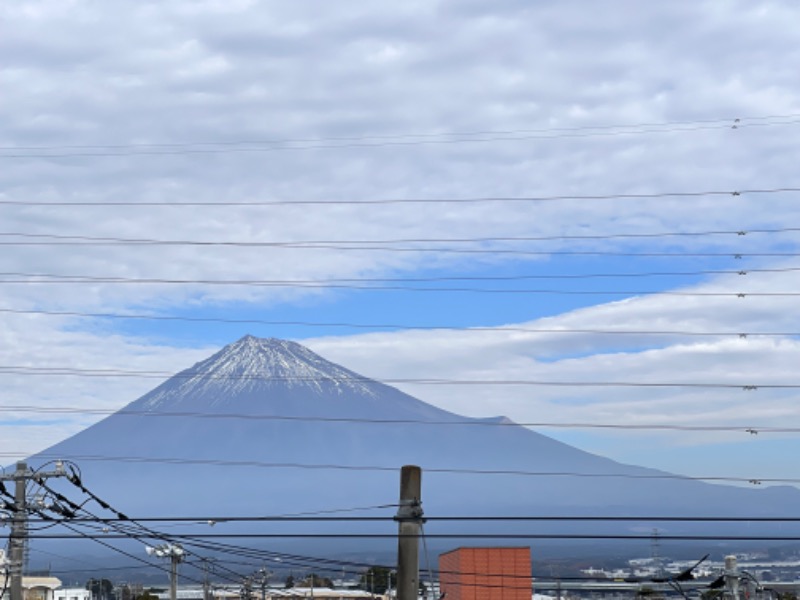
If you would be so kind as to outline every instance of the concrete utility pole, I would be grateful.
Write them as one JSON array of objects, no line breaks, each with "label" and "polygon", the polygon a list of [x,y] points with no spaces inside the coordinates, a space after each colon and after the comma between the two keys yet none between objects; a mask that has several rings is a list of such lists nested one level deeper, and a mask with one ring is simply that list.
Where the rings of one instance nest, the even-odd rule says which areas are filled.
[{"label": "concrete utility pole", "polygon": [[402,467],[400,482],[400,505],[395,519],[399,524],[398,531],[397,600],[417,600],[419,585],[419,537],[421,526],[424,521],[421,503],[421,467],[408,465]]},{"label": "concrete utility pole", "polygon": [[53,477],[61,477],[66,475],[62,461],[56,461],[56,470],[49,472],[40,471],[34,472],[29,469],[26,462],[18,461],[13,475],[0,475],[0,481],[15,481],[14,503],[9,541],[10,600],[23,600],[23,594],[22,581],[27,544],[28,518],[26,492],[28,482],[32,480],[39,481]]},{"label": "concrete utility pole", "polygon": [[725,556],[725,578],[727,590],[731,599],[732,600],[739,600],[739,578],[740,576],[737,565],[737,558],[733,555]]},{"label": "concrete utility pole", "polygon": [[170,600],[177,600],[178,565],[184,558],[186,553],[180,544],[164,544],[156,547],[146,547],[146,551],[148,555],[154,555],[160,558],[170,558]]},{"label": "concrete utility pole", "polygon": [[272,573],[265,568],[261,568],[258,572],[261,576],[260,585],[261,583],[261,600],[266,600],[266,589],[268,581]]},{"label": "concrete utility pole", "polygon": [[200,560],[203,566],[204,577],[203,578],[203,600],[211,600],[210,587],[210,577],[209,572],[213,567],[212,563],[215,559],[207,557],[201,557]]},{"label": "concrete utility pole", "polygon": [[18,462],[14,474],[15,486],[14,501],[15,507],[12,517],[11,532],[9,542],[10,576],[10,594],[11,600],[22,600],[22,582],[25,548],[27,540],[27,523],[26,490],[27,479],[25,477],[28,471],[26,462]]}]

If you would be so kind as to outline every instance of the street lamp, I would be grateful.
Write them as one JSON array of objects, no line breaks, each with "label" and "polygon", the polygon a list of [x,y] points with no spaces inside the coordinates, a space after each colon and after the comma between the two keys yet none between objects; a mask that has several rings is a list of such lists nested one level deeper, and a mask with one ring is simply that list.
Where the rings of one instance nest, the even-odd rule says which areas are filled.
[{"label": "street lamp", "polygon": [[159,558],[168,558],[170,561],[170,600],[177,600],[177,572],[178,564],[182,561],[186,554],[185,550],[178,544],[163,544],[155,547],[145,546],[146,553],[151,556],[155,556]]}]

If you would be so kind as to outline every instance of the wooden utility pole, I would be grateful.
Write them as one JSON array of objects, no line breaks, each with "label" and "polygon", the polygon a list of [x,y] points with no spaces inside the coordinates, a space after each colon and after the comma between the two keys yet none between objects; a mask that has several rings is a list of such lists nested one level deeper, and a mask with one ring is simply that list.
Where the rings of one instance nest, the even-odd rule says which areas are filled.
[{"label": "wooden utility pole", "polygon": [[421,467],[408,465],[402,467],[400,481],[400,497],[399,508],[395,519],[398,524],[397,600],[417,600],[419,587],[419,537],[421,526],[424,521],[421,503]]}]

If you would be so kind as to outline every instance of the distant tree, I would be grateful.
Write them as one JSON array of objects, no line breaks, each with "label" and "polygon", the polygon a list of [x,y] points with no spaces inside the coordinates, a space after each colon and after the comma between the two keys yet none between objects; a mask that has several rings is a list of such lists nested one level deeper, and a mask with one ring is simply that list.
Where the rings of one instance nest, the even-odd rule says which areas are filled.
[{"label": "distant tree", "polygon": [[137,600],[158,600],[158,596],[152,593],[151,590],[145,590],[134,598]]},{"label": "distant tree", "polygon": [[294,577],[291,573],[286,579],[284,585],[285,589],[289,589],[294,587],[295,585],[295,579]]},{"label": "distant tree", "polygon": [[331,588],[333,587],[333,583],[331,579],[326,577],[319,576],[312,572],[296,584],[301,587],[326,587]]},{"label": "distant tree", "polygon": [[641,586],[637,592],[636,596],[640,599],[655,600],[659,600],[663,599],[663,595],[659,592],[652,588],[648,586]]},{"label": "distant tree", "polygon": [[379,566],[372,566],[362,573],[359,580],[358,588],[368,591],[372,593],[381,595],[386,593],[387,589],[387,585],[391,582],[391,586],[394,590],[397,584],[396,573],[385,567]]},{"label": "distant tree", "polygon": [[92,596],[95,600],[111,600],[113,596],[113,585],[109,579],[94,579],[94,578],[87,581],[85,588],[91,592]]}]

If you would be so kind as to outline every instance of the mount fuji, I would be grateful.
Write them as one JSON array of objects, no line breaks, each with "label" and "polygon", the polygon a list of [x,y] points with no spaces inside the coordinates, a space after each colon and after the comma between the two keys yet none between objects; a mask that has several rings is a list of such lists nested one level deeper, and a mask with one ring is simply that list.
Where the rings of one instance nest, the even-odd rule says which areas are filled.
[{"label": "mount fuji", "polygon": [[[616,462],[570,446],[502,418],[472,419],[448,412],[332,363],[295,342],[247,336],[178,374],[114,414],[28,460],[33,466],[53,458],[71,459],[80,465],[85,486],[112,505],[131,516],[272,515],[396,504],[400,466],[413,463],[423,468],[422,505],[427,516],[475,515],[776,516],[792,515],[800,500],[800,490],[793,487],[740,488],[666,476],[663,472]],[[611,524],[576,524],[497,525],[491,531],[516,531],[525,526],[543,532],[579,527],[581,531],[607,531]],[[491,527],[480,522],[463,525],[430,523],[433,530],[483,532]],[[687,532],[687,524],[658,524],[662,531]]]}]

